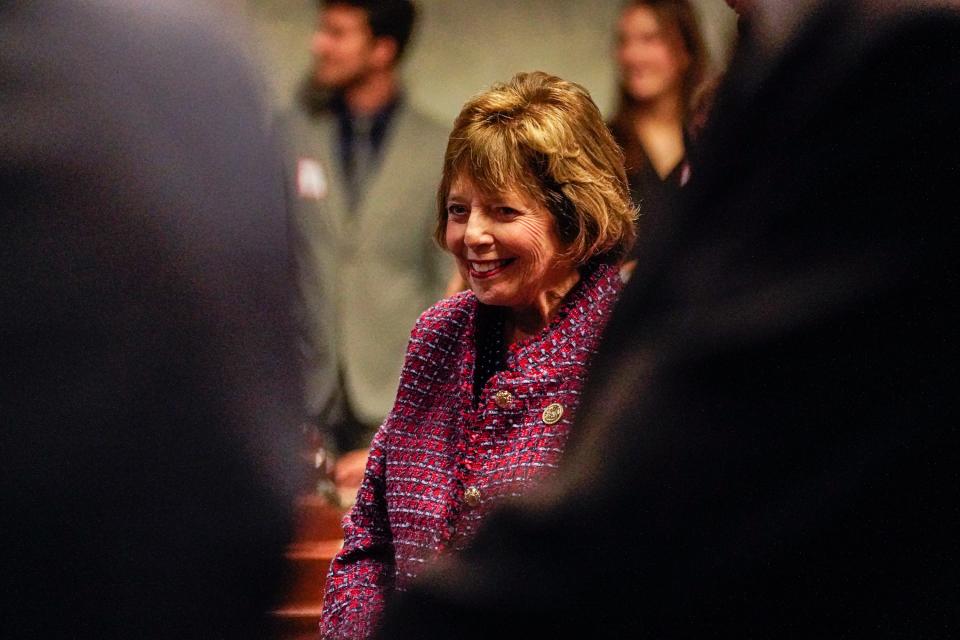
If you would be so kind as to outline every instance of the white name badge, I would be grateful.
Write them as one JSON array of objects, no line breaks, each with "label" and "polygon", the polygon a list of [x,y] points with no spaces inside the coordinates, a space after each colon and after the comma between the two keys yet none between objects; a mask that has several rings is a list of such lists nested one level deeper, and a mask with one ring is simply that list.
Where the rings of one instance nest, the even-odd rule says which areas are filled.
[{"label": "white name badge", "polygon": [[299,196],[304,199],[321,200],[327,196],[328,188],[327,180],[325,172],[320,162],[311,158],[301,158],[298,160],[297,179],[297,187]]}]

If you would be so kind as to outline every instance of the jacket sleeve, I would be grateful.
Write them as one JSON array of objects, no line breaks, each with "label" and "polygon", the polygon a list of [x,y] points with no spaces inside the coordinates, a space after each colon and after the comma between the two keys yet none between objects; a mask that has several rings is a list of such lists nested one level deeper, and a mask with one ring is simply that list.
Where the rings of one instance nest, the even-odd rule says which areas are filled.
[{"label": "jacket sleeve", "polygon": [[393,589],[395,571],[393,543],[387,516],[385,497],[385,437],[390,421],[389,416],[373,440],[363,481],[357,495],[356,503],[344,521],[344,545],[332,562],[327,579],[320,633],[324,639],[346,639],[365,638],[370,635],[383,607],[385,599]]},{"label": "jacket sleeve", "polygon": [[358,493],[355,505],[344,521],[344,546],[333,561],[327,579],[321,625],[321,636],[326,640],[362,639],[372,636],[379,626],[386,601],[394,591],[396,571],[394,543],[387,506],[388,479],[386,472],[393,434],[403,431],[411,420],[410,407],[423,405],[425,394],[430,393],[430,386],[423,384],[425,363],[438,361],[437,351],[447,352],[456,338],[439,336],[436,328],[444,325],[448,317],[462,309],[467,300],[463,295],[441,301],[423,313],[411,332],[394,407],[373,439],[364,478]]},{"label": "jacket sleeve", "polygon": [[353,508],[344,520],[344,545],[331,564],[327,579],[321,623],[321,636],[326,640],[362,639],[371,636],[379,623],[385,602],[395,588],[395,551],[386,502],[387,488],[386,468],[390,445],[390,433],[403,426],[402,407],[411,402],[411,394],[422,393],[416,387],[417,372],[425,355],[424,325],[430,325],[433,308],[422,315],[411,332],[394,407],[373,438],[364,477]]}]

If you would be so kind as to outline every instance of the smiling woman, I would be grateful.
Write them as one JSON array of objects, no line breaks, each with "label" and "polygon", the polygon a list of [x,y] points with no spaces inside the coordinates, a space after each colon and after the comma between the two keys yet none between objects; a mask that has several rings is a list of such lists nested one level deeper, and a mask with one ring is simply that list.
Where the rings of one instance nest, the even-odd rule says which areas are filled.
[{"label": "smiling woman", "polygon": [[579,269],[588,263],[613,262],[621,258],[633,241],[632,217],[622,157],[585,88],[542,73],[520,74],[507,84],[500,85],[466,103],[455,123],[445,158],[443,178],[438,192],[438,242],[455,256],[462,277],[482,304],[507,307],[508,339],[532,335],[542,329],[580,277]]},{"label": "smiling woman", "polygon": [[463,108],[450,135],[439,189],[437,239],[455,258],[469,290],[442,301],[423,314],[412,332],[395,406],[375,438],[356,505],[345,521],[345,545],[330,567],[321,629],[325,638],[364,638],[374,633],[386,596],[405,587],[437,553],[464,548],[493,506],[522,493],[558,467],[590,362],[621,286],[616,265],[634,241],[633,213],[620,151],[585,88],[538,72],[518,75],[469,101]]},{"label": "smiling woman", "polygon": [[525,332],[531,334],[542,328],[565,296],[579,280],[579,273],[569,259],[562,255],[563,245],[558,235],[554,218],[547,208],[520,192],[509,190],[491,195],[484,194],[469,178],[460,178],[450,191],[445,237],[446,247],[455,257],[462,276],[482,304],[508,307],[511,320],[511,333]]}]

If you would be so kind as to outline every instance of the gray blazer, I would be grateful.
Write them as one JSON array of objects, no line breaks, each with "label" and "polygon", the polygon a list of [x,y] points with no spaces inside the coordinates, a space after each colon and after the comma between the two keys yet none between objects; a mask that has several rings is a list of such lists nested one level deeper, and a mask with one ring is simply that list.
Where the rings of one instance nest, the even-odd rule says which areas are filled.
[{"label": "gray blazer", "polygon": [[306,410],[310,416],[322,415],[331,403],[346,398],[359,422],[376,427],[388,413],[394,400],[409,332],[419,315],[440,298],[452,268],[450,259],[434,244],[435,201],[448,129],[402,103],[398,107],[384,141],[378,168],[369,180],[357,210],[351,213],[347,204],[345,180],[337,153],[337,119],[332,113],[309,117],[301,108],[287,113],[282,122],[288,141],[287,166],[290,188],[291,233],[298,286],[298,311],[300,318],[300,343],[304,372]]}]

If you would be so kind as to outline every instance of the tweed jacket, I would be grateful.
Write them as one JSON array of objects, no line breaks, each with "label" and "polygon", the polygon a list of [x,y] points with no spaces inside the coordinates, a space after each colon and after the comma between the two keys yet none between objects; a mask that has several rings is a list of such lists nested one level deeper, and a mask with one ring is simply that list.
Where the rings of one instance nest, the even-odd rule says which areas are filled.
[{"label": "tweed jacket", "polygon": [[521,494],[533,482],[556,467],[563,452],[589,364],[621,286],[616,268],[603,264],[584,275],[547,327],[538,335],[507,347],[506,368],[488,380],[475,406],[473,399],[477,298],[469,291],[439,302],[422,315],[412,331],[395,405],[374,439],[364,480],[352,512],[344,519],[345,543],[330,567],[321,629],[325,638],[364,638],[372,633],[388,593],[403,589],[440,550],[463,548],[491,508],[503,500]]}]

